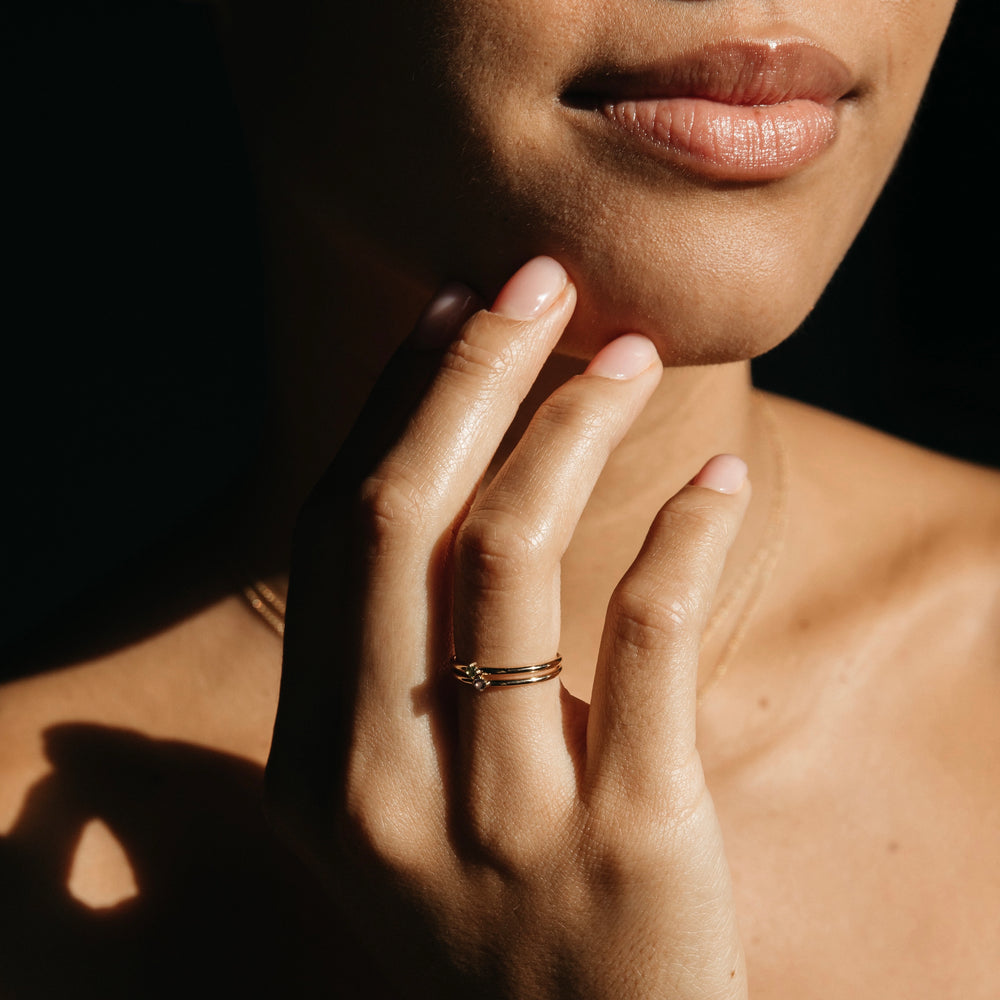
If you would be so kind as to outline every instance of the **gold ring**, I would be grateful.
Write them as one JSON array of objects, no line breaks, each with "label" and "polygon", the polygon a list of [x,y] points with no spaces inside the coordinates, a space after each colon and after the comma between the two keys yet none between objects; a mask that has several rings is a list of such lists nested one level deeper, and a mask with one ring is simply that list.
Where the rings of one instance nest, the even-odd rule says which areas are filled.
[{"label": "gold ring", "polygon": [[484,667],[473,661],[466,663],[460,662],[455,656],[450,659],[451,674],[460,682],[471,686],[478,692],[482,692],[491,687],[503,687],[535,683],[552,679],[562,671],[562,657],[558,653],[555,658],[543,663],[525,666],[503,667]]}]

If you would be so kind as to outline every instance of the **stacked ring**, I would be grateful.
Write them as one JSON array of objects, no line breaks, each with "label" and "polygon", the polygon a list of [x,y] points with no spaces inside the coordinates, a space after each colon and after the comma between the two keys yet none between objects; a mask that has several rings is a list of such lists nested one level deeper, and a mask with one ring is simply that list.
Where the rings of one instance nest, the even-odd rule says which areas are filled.
[{"label": "stacked ring", "polygon": [[535,683],[552,679],[562,671],[562,657],[558,653],[555,658],[543,663],[525,666],[503,667],[482,667],[474,661],[463,663],[453,656],[450,661],[451,671],[456,680],[473,687],[479,693],[491,687],[503,687]]}]

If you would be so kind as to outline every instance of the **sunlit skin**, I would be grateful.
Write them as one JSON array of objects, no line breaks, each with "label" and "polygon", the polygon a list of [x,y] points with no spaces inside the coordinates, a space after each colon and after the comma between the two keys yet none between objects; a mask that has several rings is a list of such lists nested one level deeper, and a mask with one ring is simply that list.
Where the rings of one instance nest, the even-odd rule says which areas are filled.
[{"label": "sunlit skin", "polygon": [[[763,351],[792,331],[812,305],[862,222],[899,153],[951,10],[950,0],[910,5],[895,3],[788,3],[775,10],[751,3],[595,3],[526,2],[436,3],[344,12],[322,4],[298,4],[288,32],[288,60],[310,68],[304,82],[279,58],[263,84],[275,100],[272,127],[282,140],[260,151],[269,159],[286,144],[307,149],[293,168],[313,212],[313,188],[322,188],[331,226],[351,240],[376,238],[425,281],[459,278],[492,295],[516,266],[538,252],[556,256],[579,284],[581,299],[565,349],[583,354],[618,331],[637,330],[654,338],[667,364],[732,360]],[[836,146],[820,162],[778,184],[722,186],[685,177],[590,134],[579,113],[559,100],[580,73],[608,63],[635,65],[692,51],[707,42],[738,39],[802,38],[832,52],[852,71],[853,87],[840,108]],[[265,3],[255,5],[270,32],[275,30]],[[421,177],[420,198],[403,178]],[[312,123],[332,122],[325,132]]]},{"label": "sunlit skin", "polygon": [[[454,995],[483,995],[483,942],[502,932],[511,964],[488,967],[519,999],[664,996],[657,974],[684,967],[684,997],[982,999],[996,997],[995,943],[1000,937],[997,620],[1000,486],[994,474],[932,455],[816,410],[753,392],[746,362],[793,332],[830,278],[896,161],[953,6],[950,0],[815,2],[465,0],[359,5],[233,3],[220,6],[220,30],[257,173],[273,303],[272,391],[259,463],[221,507],[121,588],[100,596],[96,637],[36,658],[57,668],[0,690],[0,940],[13,943],[0,965],[16,996],[292,995],[399,996],[453,961],[469,979]],[[315,865],[303,865],[263,820],[262,781],[279,694],[282,645],[233,590],[231,566],[287,589],[291,527],[309,491],[349,433],[382,370],[443,281],[464,281],[489,309],[447,332],[470,363],[462,396],[437,393],[380,468],[406,475],[412,510],[460,517],[480,465],[492,485],[471,508],[484,538],[501,515],[527,513],[537,552],[566,551],[511,582],[482,572],[468,531],[452,565],[403,533],[363,589],[330,553],[371,528],[321,495],[301,534],[285,669],[301,686],[283,695],[271,810]],[[734,183],[651,152],[564,96],[596,67],[625,70],[744,39],[802,42],[830,51],[851,74],[829,146],[778,176]],[[725,541],[705,542],[690,518],[653,537],[673,558],[641,562],[633,579],[655,591],[695,651],[654,672],[642,697],[617,658],[600,655],[605,608],[664,504],[718,453],[745,458],[751,482],[734,492],[694,487],[672,502],[707,506],[727,524]],[[623,882],[642,869],[631,894],[581,878],[571,906],[560,879],[515,878],[516,900],[503,892],[509,872],[478,866],[462,832],[435,838],[436,822],[446,811],[529,851],[550,844],[560,866],[609,850],[599,835],[613,816]],[[705,777],[706,861],[666,851],[663,869],[648,864],[648,829],[670,829],[678,790],[645,764],[655,740],[695,728],[697,772]],[[470,699],[451,682],[421,686],[440,653],[431,617],[455,593],[454,649],[489,662],[538,662],[560,649],[566,698],[554,682]],[[346,775],[373,853],[345,856],[317,817],[334,815],[340,790],[327,772],[349,730],[314,712],[341,677],[360,678]],[[619,733],[629,740],[635,766],[609,770],[630,793],[580,840],[557,840],[566,791]],[[374,440],[443,355],[424,351],[354,441]],[[526,288],[511,275],[543,253],[557,285],[536,317],[511,319]],[[608,366],[630,342],[645,360],[628,378],[607,378]],[[504,379],[524,383],[527,398],[506,434]],[[689,607],[714,622],[702,647],[685,623]],[[413,862],[404,878],[385,878],[391,853]],[[586,365],[556,398],[530,432],[529,415]],[[747,592],[763,548],[774,570]],[[547,977],[556,956],[564,963],[561,994]],[[176,617],[161,609],[181,596],[194,610]],[[716,599],[705,577],[725,557]]]}]

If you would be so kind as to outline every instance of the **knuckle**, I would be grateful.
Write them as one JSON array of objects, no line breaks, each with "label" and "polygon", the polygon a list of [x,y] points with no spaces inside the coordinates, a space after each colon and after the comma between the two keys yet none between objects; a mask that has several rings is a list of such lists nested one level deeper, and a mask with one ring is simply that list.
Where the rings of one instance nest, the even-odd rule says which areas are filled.
[{"label": "knuckle", "polygon": [[687,846],[702,840],[706,825],[713,823],[714,807],[711,797],[699,768],[697,774],[689,770],[675,767],[671,780],[671,807],[663,823],[662,838],[674,847]]},{"label": "knuckle", "polygon": [[348,858],[374,865],[383,870],[398,873],[416,871],[419,867],[420,852],[418,831],[420,827],[399,790],[380,782],[368,779],[364,781],[351,781],[345,790],[335,817],[337,840],[341,843]]},{"label": "knuckle", "polygon": [[547,831],[552,830],[552,824],[530,815],[526,815],[526,809],[506,805],[498,808],[495,801],[478,802],[474,799],[467,804],[465,816],[465,834],[479,861],[498,871],[518,876],[527,876],[544,863],[544,845],[549,843]]},{"label": "knuckle", "polygon": [[664,864],[680,854],[689,854],[691,847],[704,839],[706,828],[713,824],[714,810],[699,761],[676,760],[665,768],[654,784],[647,783],[638,787],[627,781],[607,782],[589,805],[587,820],[592,841],[599,846],[598,853],[612,871],[663,870]]},{"label": "knuckle", "polygon": [[537,849],[516,829],[507,824],[485,824],[472,822],[466,830],[474,846],[477,859],[495,870],[503,872],[524,874],[534,868]]},{"label": "knuckle", "polygon": [[550,427],[556,430],[570,428],[575,436],[586,442],[596,441],[605,436],[610,422],[608,410],[598,402],[584,396],[571,383],[544,402],[536,413],[535,420],[543,427]]},{"label": "knuckle", "polygon": [[442,361],[442,371],[445,378],[456,378],[462,381],[471,380],[488,390],[504,379],[514,366],[514,358],[509,346],[490,348],[462,337],[450,345]]},{"label": "knuckle", "polygon": [[661,651],[672,646],[679,634],[688,632],[701,620],[701,605],[695,594],[688,592],[666,594],[660,593],[627,577],[614,593],[609,611],[609,623],[618,641],[640,652]]},{"label": "knuckle", "polygon": [[616,891],[648,881],[651,874],[662,874],[666,855],[659,828],[662,821],[651,815],[651,810],[623,795],[609,796],[602,804],[591,807],[586,822],[585,839],[591,846],[591,880]]},{"label": "knuckle", "polygon": [[356,515],[362,534],[377,543],[408,536],[419,530],[426,517],[425,501],[419,486],[401,469],[383,465],[363,481],[360,488],[356,508]]},{"label": "knuckle", "polygon": [[711,548],[728,543],[732,529],[731,518],[727,512],[712,504],[703,502],[690,502],[690,498],[684,498],[689,502],[672,504],[663,509],[657,519],[657,527],[665,530],[675,536],[699,547]]},{"label": "knuckle", "polygon": [[539,568],[543,553],[540,533],[531,531],[522,518],[510,512],[480,509],[471,513],[459,528],[456,544],[456,553],[460,572],[465,579],[482,584],[507,579],[516,579]]}]

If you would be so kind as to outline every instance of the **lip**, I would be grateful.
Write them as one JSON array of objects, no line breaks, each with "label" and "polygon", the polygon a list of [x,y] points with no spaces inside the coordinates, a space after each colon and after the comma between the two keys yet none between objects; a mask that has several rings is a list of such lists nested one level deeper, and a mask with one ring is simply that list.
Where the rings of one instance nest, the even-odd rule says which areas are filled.
[{"label": "lip", "polygon": [[738,181],[774,180],[792,174],[820,156],[837,140],[840,103],[854,95],[855,83],[850,69],[829,51],[802,39],[768,40],[740,40],[712,44],[666,61],[638,67],[602,66],[576,78],[562,94],[563,105],[597,118],[640,149],[675,166],[712,179]]}]

